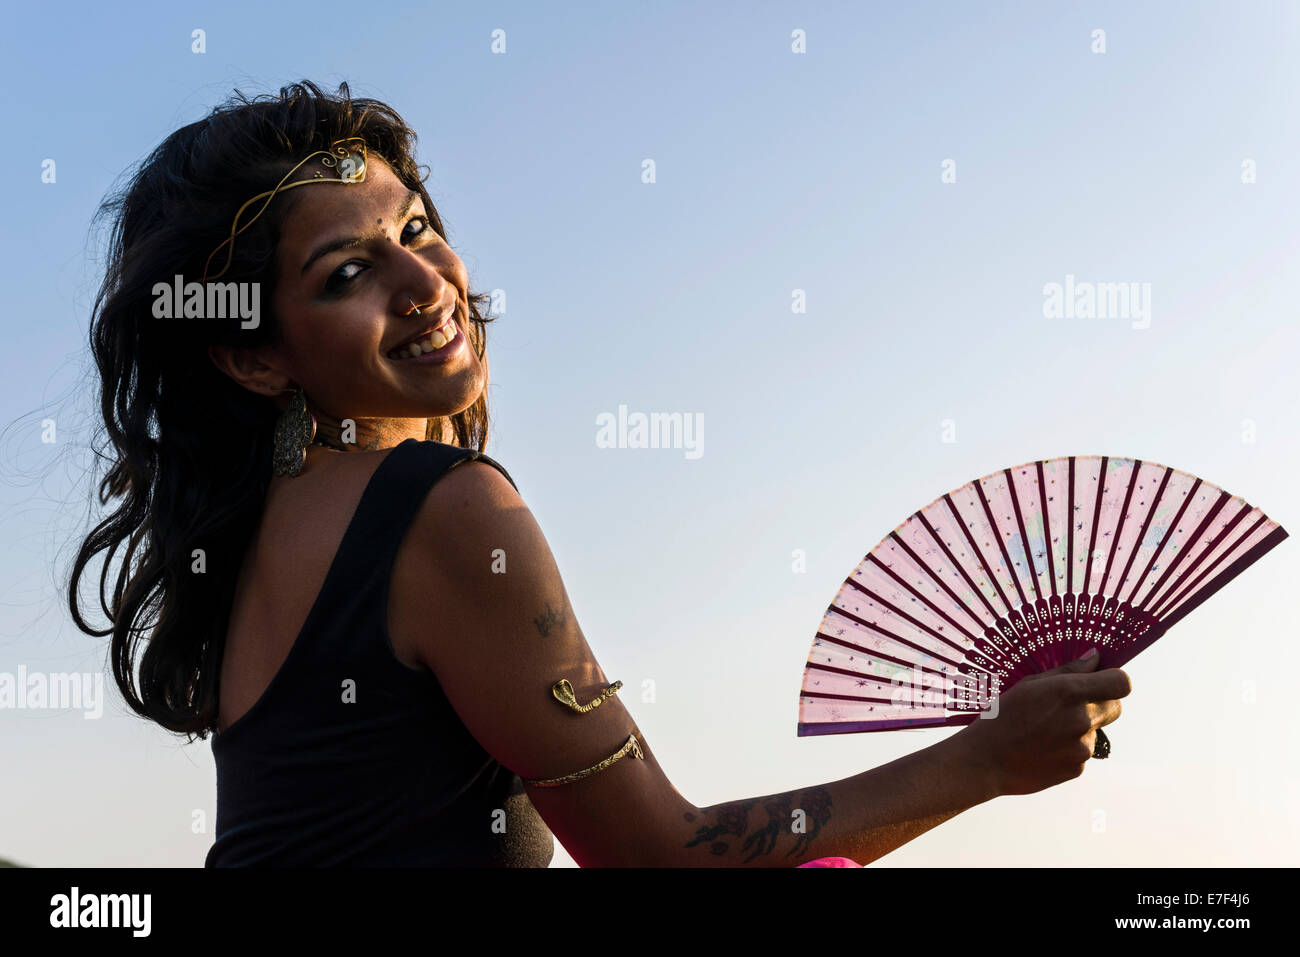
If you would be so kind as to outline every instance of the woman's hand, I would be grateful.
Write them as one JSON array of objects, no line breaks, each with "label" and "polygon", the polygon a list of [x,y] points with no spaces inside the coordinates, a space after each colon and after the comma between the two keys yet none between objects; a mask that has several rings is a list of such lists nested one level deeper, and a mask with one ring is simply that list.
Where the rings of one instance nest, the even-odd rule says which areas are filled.
[{"label": "woman's hand", "polygon": [[980,717],[956,736],[967,746],[974,760],[987,769],[998,794],[1009,795],[1033,793],[1080,776],[1093,752],[1098,729],[1120,718],[1120,700],[1131,692],[1131,683],[1126,673],[1119,669],[1096,670],[1100,655],[1096,654],[1023,679],[998,698],[997,717]]}]

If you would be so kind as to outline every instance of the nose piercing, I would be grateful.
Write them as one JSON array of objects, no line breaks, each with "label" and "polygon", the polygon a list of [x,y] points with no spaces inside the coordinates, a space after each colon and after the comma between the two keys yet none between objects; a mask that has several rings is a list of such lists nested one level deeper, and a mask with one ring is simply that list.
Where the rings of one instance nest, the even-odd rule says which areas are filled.
[{"label": "nose piercing", "polygon": [[413,300],[408,297],[408,301],[412,303],[411,304],[414,310],[415,314],[420,315],[421,311],[418,306],[414,304]]}]

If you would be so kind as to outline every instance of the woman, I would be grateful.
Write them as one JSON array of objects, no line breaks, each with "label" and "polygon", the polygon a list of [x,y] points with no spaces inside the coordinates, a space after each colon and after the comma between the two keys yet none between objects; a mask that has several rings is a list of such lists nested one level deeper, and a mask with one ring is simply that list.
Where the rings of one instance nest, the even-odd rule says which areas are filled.
[{"label": "woman", "polygon": [[[171,731],[212,738],[218,777],[216,837],[207,865],[547,865],[556,835],[580,865],[833,866],[873,860],[965,809],[1002,794],[1028,794],[1081,774],[1099,728],[1115,720],[1130,684],[1121,670],[1095,672],[1095,657],[1021,683],[1000,699],[1000,714],[883,767],[847,779],[700,808],[672,787],[585,640],[546,541],[504,467],[484,454],[488,431],[484,297],[474,294],[411,159],[415,136],[387,105],[302,83],[254,100],[239,96],[163,141],[106,211],[114,213],[113,250],[91,330],[111,462],[100,495],[119,504],[83,543],[72,574],[71,611],[82,630],[111,637],[114,678],[132,708]],[[78,581],[98,553],[106,552],[100,599],[112,626],[98,631],[80,615]],[[111,591],[109,564],[121,560]]]}]

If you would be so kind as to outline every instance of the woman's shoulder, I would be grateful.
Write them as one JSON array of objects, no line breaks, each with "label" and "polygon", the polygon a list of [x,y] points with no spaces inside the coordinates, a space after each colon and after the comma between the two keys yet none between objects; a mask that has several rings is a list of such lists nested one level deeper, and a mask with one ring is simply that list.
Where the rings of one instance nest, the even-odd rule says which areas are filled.
[{"label": "woman's shoulder", "polygon": [[455,488],[464,485],[472,488],[484,482],[490,487],[494,482],[491,472],[495,472],[507,482],[517,494],[519,489],[513,477],[504,465],[494,457],[476,450],[437,441],[409,439],[393,450],[416,460],[416,467],[423,472],[424,477],[432,479],[436,487],[454,477],[458,480],[451,483]]},{"label": "woman's shoulder", "polygon": [[[359,477],[374,475],[387,463],[387,471],[408,473],[440,483],[444,473],[448,474],[467,461],[480,462],[499,472],[514,486],[514,480],[504,466],[493,457],[472,449],[432,440],[422,440],[411,438],[391,447],[343,452],[315,447],[310,448],[306,468],[290,483],[298,489],[318,481],[322,486],[350,485]],[[289,484],[287,480],[280,479],[278,484]]]},{"label": "woman's shoulder", "polygon": [[490,535],[493,530],[509,520],[509,513],[526,508],[513,479],[503,465],[484,453],[435,442],[423,442],[430,459],[430,468],[438,470],[417,514],[414,532],[432,542],[469,544],[476,535]]},{"label": "woman's shoulder", "polygon": [[[414,660],[433,670],[439,647],[449,634],[473,635],[473,609],[499,598],[492,586],[499,588],[507,560],[511,569],[532,567],[539,563],[540,529],[511,481],[481,455],[458,456],[455,466],[440,473],[417,508],[399,550],[391,584],[397,599],[392,633],[395,643],[409,650]],[[426,627],[431,606],[437,609],[440,626],[435,635]]]}]

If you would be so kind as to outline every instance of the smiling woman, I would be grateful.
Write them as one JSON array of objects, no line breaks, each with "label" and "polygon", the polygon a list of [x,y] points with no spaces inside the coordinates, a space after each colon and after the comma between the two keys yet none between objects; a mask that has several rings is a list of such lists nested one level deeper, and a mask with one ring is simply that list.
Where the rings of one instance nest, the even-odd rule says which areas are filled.
[{"label": "smiling woman", "polygon": [[[103,501],[117,506],[85,539],[74,562],[69,600],[75,622],[92,635],[110,635],[114,680],[134,711],[173,732],[211,739],[217,774],[216,836],[207,865],[441,865],[546,866],[557,835],[580,865],[847,866],[877,857],[997,793],[1028,793],[1077,776],[1092,749],[1083,739],[1117,717],[1128,682],[1121,671],[1043,676],[1016,685],[1001,704],[999,722],[979,722],[922,751],[848,779],[699,808],[674,789],[585,639],[548,543],[506,469],[487,455],[485,296],[475,295],[412,160],[415,136],[390,107],[303,83],[251,100],[241,95],[165,139],[103,211],[115,215],[108,270],[95,305],[90,341],[101,379]],[[251,328],[235,317],[176,319],[153,312],[153,289],[176,278],[256,284],[266,314]],[[81,613],[78,585],[102,553],[98,600],[110,623],[98,630]]]},{"label": "smiling woman", "polygon": [[[451,466],[480,457],[488,435],[484,296],[475,296],[412,158],[416,136],[389,106],[351,97],[346,84],[332,97],[308,81],[260,98],[237,94],[203,120],[181,128],[160,144],[99,214],[113,216],[110,266],[96,302],[91,344],[101,378],[107,468],[100,497],[118,506],[83,542],[72,572],[70,601],[74,621],[92,635],[111,635],[114,678],[132,709],[170,730],[201,738],[238,724],[240,737],[213,739],[219,777],[217,863],[330,857],[284,821],[268,832],[262,815],[274,805],[297,807],[311,831],[309,803],[294,799],[304,781],[266,775],[252,794],[239,791],[254,755],[301,754],[276,712],[307,713],[305,668],[331,641],[306,623],[308,608],[327,609],[334,595],[363,591],[365,568],[369,550],[394,547],[404,525],[395,508],[405,481],[432,483]],[[353,630],[354,645],[331,662],[343,679],[361,683],[356,700],[364,706],[387,700],[390,720],[406,719],[386,747],[423,745],[426,754],[384,769],[372,763],[369,791],[431,807],[401,828],[429,825],[429,815],[463,793],[510,811],[528,838],[472,848],[481,857],[546,863],[551,842],[518,783],[465,735],[418,676],[431,677],[404,646],[372,672],[364,627],[340,609],[328,626]],[[155,286],[174,282],[261,292],[265,322],[241,322],[239,312],[187,318],[156,309]],[[299,445],[299,475],[272,475],[275,438],[297,411],[311,445]],[[102,552],[101,600],[110,627],[97,629],[83,617],[77,586]],[[426,861],[466,854],[466,841],[437,843],[433,830],[414,844],[404,830],[406,852]],[[375,836],[354,840],[356,860],[380,859],[401,841]],[[335,774],[338,762],[358,763],[337,740],[319,756],[318,774]],[[348,738],[361,754],[375,749],[355,724],[360,708],[347,710]],[[407,438],[422,452],[377,468]],[[360,545],[341,540],[354,509]],[[392,812],[366,799],[353,807]],[[441,739],[442,757],[426,753]]]},{"label": "smiling woman", "polygon": [[[257,348],[217,345],[208,350],[216,365],[244,389],[270,397],[291,387],[303,390],[317,424],[317,444],[337,450],[386,448],[406,437],[427,438],[427,419],[458,412],[481,400],[486,377],[479,351],[465,348],[465,337],[455,332],[468,323],[468,281],[463,264],[445,240],[429,200],[404,182],[374,151],[365,164],[364,180],[342,189],[303,191],[293,210],[282,219],[277,256],[279,271],[272,302],[278,333],[275,343]],[[344,417],[355,421],[355,433],[341,434]],[[311,185],[315,169],[297,182]],[[441,366],[434,374],[416,365],[420,364]]]}]

